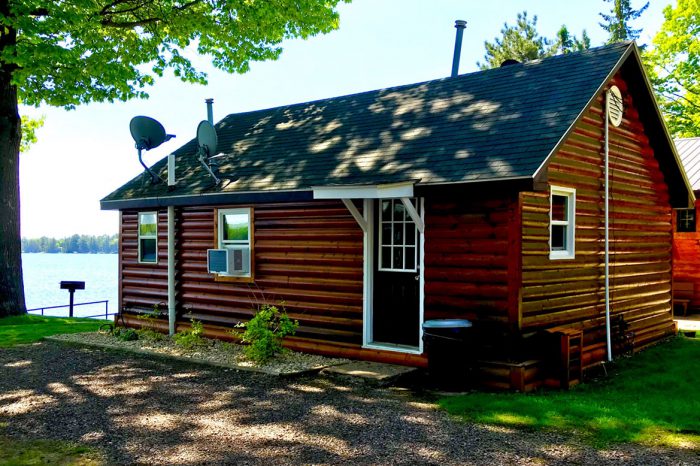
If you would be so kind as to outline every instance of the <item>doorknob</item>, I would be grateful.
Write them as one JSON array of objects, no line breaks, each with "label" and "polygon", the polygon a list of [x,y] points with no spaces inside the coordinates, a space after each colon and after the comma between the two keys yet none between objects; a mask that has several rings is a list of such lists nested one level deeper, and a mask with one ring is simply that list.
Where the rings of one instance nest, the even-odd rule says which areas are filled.
[{"label": "doorknob", "polygon": [[413,278],[417,281],[421,280],[420,279],[420,275],[417,275]]}]

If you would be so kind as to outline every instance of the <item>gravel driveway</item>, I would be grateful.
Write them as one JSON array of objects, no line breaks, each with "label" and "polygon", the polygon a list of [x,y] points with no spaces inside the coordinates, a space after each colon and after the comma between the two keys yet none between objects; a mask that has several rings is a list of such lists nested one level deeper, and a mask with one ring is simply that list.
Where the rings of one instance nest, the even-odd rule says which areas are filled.
[{"label": "gravel driveway", "polygon": [[48,342],[0,350],[0,423],[8,423],[0,432],[12,436],[78,441],[103,448],[112,464],[457,464],[617,464],[621,461],[640,464],[692,464],[698,461],[697,452],[651,449],[628,445],[604,452],[574,443],[570,439],[550,433],[512,431],[456,422],[432,404],[405,391],[374,388],[319,378],[285,380],[276,377],[130,356],[119,353],[69,347]]}]

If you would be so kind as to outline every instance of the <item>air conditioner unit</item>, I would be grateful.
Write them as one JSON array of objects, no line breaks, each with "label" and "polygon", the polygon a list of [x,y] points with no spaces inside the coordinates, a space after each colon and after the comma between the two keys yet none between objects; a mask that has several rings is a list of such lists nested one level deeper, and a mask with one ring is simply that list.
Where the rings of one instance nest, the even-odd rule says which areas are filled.
[{"label": "air conditioner unit", "polygon": [[208,272],[227,275],[245,275],[249,273],[250,267],[250,251],[249,246],[234,246],[224,249],[207,249],[207,264]]}]

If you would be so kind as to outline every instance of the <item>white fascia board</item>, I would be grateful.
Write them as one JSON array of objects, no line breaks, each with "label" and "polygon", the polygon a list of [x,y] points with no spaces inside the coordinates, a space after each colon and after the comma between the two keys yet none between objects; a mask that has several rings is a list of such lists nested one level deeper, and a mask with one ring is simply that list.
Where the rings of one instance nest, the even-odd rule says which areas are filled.
[{"label": "white fascia board", "polygon": [[339,186],[330,186],[312,187],[314,199],[380,199],[410,197],[414,196],[414,182],[404,182],[402,183],[397,183],[377,185]]}]

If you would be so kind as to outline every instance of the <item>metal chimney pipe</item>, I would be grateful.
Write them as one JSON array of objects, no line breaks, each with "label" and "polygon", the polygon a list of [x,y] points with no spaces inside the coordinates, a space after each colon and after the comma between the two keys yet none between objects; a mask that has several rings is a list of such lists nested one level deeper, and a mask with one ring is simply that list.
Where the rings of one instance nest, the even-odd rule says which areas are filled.
[{"label": "metal chimney pipe", "polygon": [[452,67],[451,77],[455,77],[458,76],[458,72],[461,53],[462,45],[463,32],[467,25],[467,21],[463,20],[455,20],[456,35]]},{"label": "metal chimney pipe", "polygon": [[207,119],[209,123],[214,124],[213,117],[213,105],[214,99],[212,98],[207,98],[205,100],[207,107]]}]

